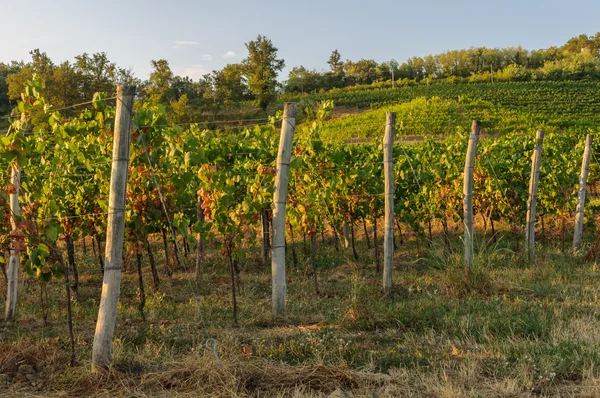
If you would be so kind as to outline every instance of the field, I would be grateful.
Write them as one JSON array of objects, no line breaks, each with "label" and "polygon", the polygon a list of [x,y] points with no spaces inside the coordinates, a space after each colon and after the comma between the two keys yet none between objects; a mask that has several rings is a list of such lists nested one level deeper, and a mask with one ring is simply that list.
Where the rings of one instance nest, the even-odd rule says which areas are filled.
[{"label": "field", "polygon": [[[278,166],[279,131],[288,123],[285,117],[250,128],[227,126],[215,131],[169,123],[163,109],[136,103],[132,125],[125,218],[125,256],[112,359],[109,367],[92,371],[92,349],[103,279],[97,254],[108,242],[106,229],[116,208],[108,203],[115,112],[127,112],[102,95],[95,97],[92,106],[70,119],[49,109],[35,81],[20,104],[24,116],[46,121],[39,130],[29,131],[15,120],[0,149],[0,164],[6,183],[0,197],[0,240],[3,250],[24,245],[15,319],[0,322],[0,392],[7,396],[390,396],[463,397],[600,396],[600,377],[597,242],[598,189],[600,181],[597,140],[591,147],[583,246],[575,251],[571,245],[584,138],[598,126],[596,83],[586,82],[436,85],[388,90],[349,90],[303,98],[292,147],[285,223],[287,312],[273,316],[270,251],[276,248],[273,205]],[[384,243],[384,172],[381,142],[388,112],[396,112],[396,138],[415,134],[423,140],[392,145],[394,189],[393,292],[383,295]],[[472,119],[479,119],[483,130],[474,162],[473,202],[475,217],[473,266],[465,265],[463,226],[463,170]],[[534,137],[536,128],[545,129],[539,184],[535,248],[528,250],[524,241],[532,155],[541,142]],[[11,216],[10,200],[15,194],[14,172],[20,172],[21,216]],[[70,365],[72,346],[76,361]],[[346,142],[359,137],[361,144]],[[5,282],[0,291],[7,298]]]},{"label": "field", "polygon": [[463,99],[482,100],[509,110],[543,115],[546,122],[568,126],[574,124],[582,124],[590,126],[597,126],[599,121],[600,101],[597,97],[598,81],[574,81],[558,82],[546,81],[544,82],[508,82],[465,84],[454,84],[445,82],[429,84],[421,83],[415,86],[392,89],[360,86],[334,90],[328,92],[295,97],[284,97],[285,100],[294,101],[310,100],[314,101],[333,100],[337,106],[366,109],[373,107],[378,108],[384,105],[390,105],[413,100],[417,98],[427,98],[438,97],[442,99],[459,101]]},{"label": "field", "polygon": [[[201,277],[195,281],[192,273],[177,272],[172,279],[162,276],[160,289],[148,288],[144,322],[137,309],[137,277],[132,263],[125,272],[113,366],[106,373],[92,374],[89,369],[89,356],[102,277],[96,268],[81,269],[79,297],[73,304],[78,366],[68,367],[68,342],[61,282],[51,282],[48,287],[50,298],[47,325],[40,312],[38,283],[26,281],[17,322],[3,325],[1,365],[7,395],[80,396],[84,394],[103,396],[204,396],[323,396],[340,389],[358,396],[500,396],[598,396],[600,388],[596,370],[600,364],[598,353],[598,301],[600,273],[595,265],[562,253],[551,241],[545,242],[538,267],[526,265],[524,260],[510,251],[510,235],[481,253],[475,272],[467,276],[458,264],[458,256],[446,254],[441,238],[426,246],[427,256],[418,256],[416,242],[407,236],[397,250],[395,283],[399,288],[394,296],[382,300],[373,255],[363,239],[357,239],[359,261],[352,260],[335,250],[333,241],[319,242],[319,295],[314,294],[312,279],[305,274],[309,261],[301,243],[296,244],[300,266],[290,266],[288,314],[274,319],[270,312],[268,266],[262,265],[259,247],[246,248],[239,277],[239,326],[232,327],[228,278],[224,261],[215,251]],[[208,333],[217,340],[220,364],[204,345],[206,338],[192,299],[191,285],[200,298],[200,306],[207,323]],[[79,243],[77,261],[81,264],[96,264],[90,253],[84,256]]]}]

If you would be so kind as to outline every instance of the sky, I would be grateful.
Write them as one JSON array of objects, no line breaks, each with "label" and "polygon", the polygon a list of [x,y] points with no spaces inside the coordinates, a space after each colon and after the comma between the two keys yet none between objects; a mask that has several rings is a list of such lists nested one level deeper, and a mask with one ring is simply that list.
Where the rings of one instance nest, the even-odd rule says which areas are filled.
[{"label": "sky", "polygon": [[493,47],[523,46],[529,50],[561,45],[570,38],[582,33],[594,34],[599,30],[600,0],[460,0],[396,1],[332,0],[274,1],[262,0],[183,0],[179,1],[135,0],[102,0],[93,2],[84,0],[0,0],[0,63],[15,60],[30,60],[29,51],[36,48],[47,53],[54,62],[73,61],[75,56],[84,53],[106,52],[109,59],[122,67],[132,68],[137,77],[146,79],[151,71],[150,60],[166,59],[175,74],[188,76],[196,80],[206,73],[243,60],[246,55],[245,43],[262,34],[272,40],[287,65],[280,77],[285,79],[291,67],[302,65],[309,69],[326,70],[328,57],[334,49],[338,49],[343,59],[371,58],[381,62],[393,59],[402,62],[411,57],[438,53],[448,50],[480,46]]}]

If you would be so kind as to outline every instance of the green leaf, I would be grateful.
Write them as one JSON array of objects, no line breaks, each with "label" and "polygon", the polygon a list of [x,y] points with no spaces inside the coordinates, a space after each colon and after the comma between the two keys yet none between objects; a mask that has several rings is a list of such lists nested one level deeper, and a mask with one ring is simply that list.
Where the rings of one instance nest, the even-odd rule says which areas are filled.
[{"label": "green leaf", "polygon": [[45,233],[45,235],[51,242],[55,242],[57,240],[58,236],[58,228],[54,225],[50,225],[46,228]]}]

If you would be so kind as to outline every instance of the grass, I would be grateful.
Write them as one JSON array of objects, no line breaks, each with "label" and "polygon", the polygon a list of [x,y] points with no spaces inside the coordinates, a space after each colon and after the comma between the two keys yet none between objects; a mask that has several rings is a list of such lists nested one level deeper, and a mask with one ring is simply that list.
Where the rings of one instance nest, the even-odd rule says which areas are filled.
[{"label": "grass", "polygon": [[[276,318],[271,315],[269,266],[261,264],[259,247],[242,248],[238,327],[233,326],[226,264],[217,251],[212,249],[201,279],[194,281],[192,273],[178,272],[170,280],[164,271],[159,289],[151,287],[150,271],[145,269],[147,299],[144,323],[137,309],[137,276],[132,258],[124,275],[113,353],[114,360],[109,370],[95,373],[90,372],[91,349],[101,287],[101,273],[92,271],[97,264],[92,256],[78,251],[78,262],[82,272],[79,297],[72,303],[78,365],[68,366],[68,338],[63,285],[58,281],[50,282],[49,325],[44,325],[39,303],[39,283],[22,276],[16,322],[0,324],[0,396],[94,396],[127,397],[162,396],[269,396],[326,396],[339,389],[349,396],[502,397],[539,396],[598,396],[600,392],[600,313],[598,305],[600,274],[597,265],[561,252],[552,240],[539,247],[536,265],[524,262],[521,254],[509,251],[511,236],[477,250],[475,268],[468,273],[461,265],[460,238],[453,239],[451,254],[439,236],[428,247],[425,257],[418,259],[414,238],[396,250],[395,295],[383,298],[380,289],[380,275],[376,275],[373,255],[362,238],[358,240],[359,260],[346,260],[346,253],[337,253],[332,244],[319,242],[319,295],[314,294],[313,280],[304,270],[310,262],[300,243],[296,247],[301,263],[297,269],[289,262],[287,316]],[[206,334],[198,317],[191,287],[196,292],[210,335],[216,339],[219,361],[205,346]],[[165,263],[158,252],[159,265]],[[193,264],[193,254],[186,261]]]}]

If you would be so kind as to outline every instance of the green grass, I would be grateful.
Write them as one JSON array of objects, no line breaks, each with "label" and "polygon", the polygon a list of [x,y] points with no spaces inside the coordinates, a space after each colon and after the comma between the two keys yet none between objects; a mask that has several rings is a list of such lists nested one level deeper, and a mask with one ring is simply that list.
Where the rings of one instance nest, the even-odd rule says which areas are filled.
[{"label": "green grass", "polygon": [[[90,357],[102,275],[92,271],[97,264],[91,256],[77,253],[82,275],[79,298],[72,303],[78,365],[69,368],[64,287],[59,281],[50,282],[49,325],[43,325],[39,302],[39,283],[23,276],[16,323],[0,323],[0,382],[10,395],[115,396],[165,395],[170,396],[290,396],[320,396],[339,388],[362,395],[376,393],[385,396],[527,396],[533,391],[550,396],[597,394],[600,372],[600,312],[598,308],[600,273],[596,265],[561,252],[552,241],[544,242],[535,265],[524,263],[522,254],[503,250],[509,241],[478,251],[475,270],[467,273],[460,265],[460,240],[455,236],[452,255],[445,251],[442,238],[438,236],[421,259],[417,258],[414,238],[397,250],[394,282],[397,289],[392,297],[382,297],[379,277],[374,271],[373,250],[369,251],[364,240],[358,239],[359,261],[348,261],[346,252],[338,253],[332,244],[319,242],[319,295],[315,295],[312,278],[303,271],[310,261],[300,242],[296,247],[300,261],[299,269],[288,268],[288,310],[285,317],[275,318],[271,315],[269,266],[261,264],[259,247],[242,248],[239,305],[239,326],[233,327],[229,285],[224,259],[212,249],[201,279],[193,281],[190,273],[178,272],[170,280],[163,271],[160,289],[151,288],[150,271],[145,269],[147,299],[144,323],[137,309],[137,277],[132,261],[124,275],[114,348],[114,362],[109,372],[90,373]],[[192,289],[197,295],[210,335],[216,338],[222,367],[205,347],[206,335],[197,315]],[[35,380],[28,380],[23,364],[34,366]],[[192,255],[186,261],[192,266]]]},{"label": "green grass", "polygon": [[441,82],[429,85],[424,83],[409,87],[387,88],[375,88],[368,86],[351,87],[301,96],[284,96],[280,101],[314,101],[333,100],[337,106],[360,108],[378,108],[382,106],[406,102],[419,98],[428,98],[436,97],[453,100],[469,98],[476,100],[483,100],[512,111],[544,115],[548,122],[566,127],[573,125],[599,126],[600,102],[597,95],[599,83],[592,81],[565,81],[559,82],[547,81],[527,82],[466,83],[460,84]]},{"label": "green grass", "polygon": [[465,99],[460,102],[434,97],[429,99],[418,98],[408,102],[385,106],[379,109],[356,114],[344,115],[332,119],[324,123],[321,134],[326,139],[334,141],[343,139],[362,138],[380,138],[384,130],[386,118],[386,112],[396,112],[396,136],[440,136],[453,134],[459,129],[469,131],[473,120],[480,120],[487,134],[503,134],[517,130],[522,132],[533,131],[541,125],[549,125],[542,116],[533,113],[519,112],[502,108],[486,101]]}]

